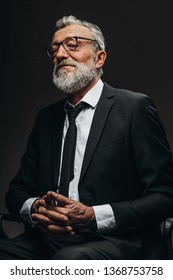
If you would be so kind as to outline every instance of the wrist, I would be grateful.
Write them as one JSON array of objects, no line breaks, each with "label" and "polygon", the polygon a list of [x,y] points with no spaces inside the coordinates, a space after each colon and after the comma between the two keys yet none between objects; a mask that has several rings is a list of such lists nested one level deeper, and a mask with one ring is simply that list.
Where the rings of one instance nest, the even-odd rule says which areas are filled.
[{"label": "wrist", "polygon": [[91,209],[89,209],[89,213],[90,217],[88,227],[92,230],[97,230],[97,225],[94,209],[92,207],[88,207]]}]

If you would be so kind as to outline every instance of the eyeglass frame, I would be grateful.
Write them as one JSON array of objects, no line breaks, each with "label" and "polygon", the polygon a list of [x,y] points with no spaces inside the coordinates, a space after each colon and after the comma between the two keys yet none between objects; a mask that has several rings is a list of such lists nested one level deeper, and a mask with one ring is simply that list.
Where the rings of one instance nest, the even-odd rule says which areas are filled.
[{"label": "eyeglass frame", "polygon": [[[78,39],[89,40],[87,41],[97,42],[97,43],[99,47],[100,50],[100,46],[97,40],[96,39],[88,38],[77,36],[71,36],[73,37],[68,37],[66,38],[62,41],[58,43],[58,42],[53,43],[47,46],[45,49],[47,53],[47,54],[50,58],[54,58],[55,53],[59,50],[60,46],[62,45],[66,52],[75,51],[77,48],[78,46],[79,48]],[[66,49],[63,43],[68,39],[72,39],[70,38],[75,38],[76,42],[76,45],[74,49],[72,50],[70,50]],[[54,52],[52,56],[50,54],[48,50],[51,46],[52,46],[55,45],[57,46],[57,48]]]}]

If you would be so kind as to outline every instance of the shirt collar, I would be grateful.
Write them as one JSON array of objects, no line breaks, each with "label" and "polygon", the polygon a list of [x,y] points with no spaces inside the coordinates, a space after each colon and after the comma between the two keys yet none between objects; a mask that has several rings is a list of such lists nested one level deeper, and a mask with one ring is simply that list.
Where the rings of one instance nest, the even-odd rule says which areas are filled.
[{"label": "shirt collar", "polygon": [[[95,108],[100,98],[102,91],[103,87],[103,83],[101,79],[99,79],[97,83],[90,89],[80,101],[79,103],[83,101],[84,102],[85,102],[91,106],[89,107]],[[66,103],[69,103],[71,105],[68,101],[69,100],[66,100],[65,105],[66,107]]]}]

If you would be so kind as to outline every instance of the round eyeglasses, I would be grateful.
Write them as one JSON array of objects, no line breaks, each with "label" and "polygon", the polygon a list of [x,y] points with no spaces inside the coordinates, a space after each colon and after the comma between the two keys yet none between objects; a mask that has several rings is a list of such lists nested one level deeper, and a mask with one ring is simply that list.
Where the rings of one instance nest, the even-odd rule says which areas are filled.
[{"label": "round eyeglasses", "polygon": [[61,42],[60,43],[56,42],[55,42],[47,47],[46,46],[46,51],[49,57],[54,58],[54,57],[56,53],[59,49],[61,45],[62,45],[67,52],[72,51],[74,51],[80,44],[79,45],[79,40],[87,40],[92,42],[96,42],[98,45],[98,46],[100,50],[100,46],[96,39],[87,38],[76,36],[74,37],[69,37],[65,39]]}]

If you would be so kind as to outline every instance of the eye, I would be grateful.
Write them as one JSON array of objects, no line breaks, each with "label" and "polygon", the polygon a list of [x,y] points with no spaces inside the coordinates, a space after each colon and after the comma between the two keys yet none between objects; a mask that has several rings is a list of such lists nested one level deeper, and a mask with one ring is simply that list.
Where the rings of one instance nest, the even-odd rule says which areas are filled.
[{"label": "eye", "polygon": [[51,50],[53,53],[57,51],[58,50],[58,46],[54,45],[52,45],[51,48]]},{"label": "eye", "polygon": [[63,43],[64,47],[69,50],[73,50],[77,48],[78,45],[77,44],[76,38],[67,38]]}]

